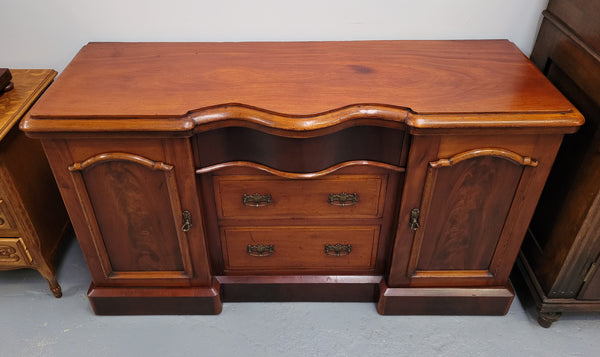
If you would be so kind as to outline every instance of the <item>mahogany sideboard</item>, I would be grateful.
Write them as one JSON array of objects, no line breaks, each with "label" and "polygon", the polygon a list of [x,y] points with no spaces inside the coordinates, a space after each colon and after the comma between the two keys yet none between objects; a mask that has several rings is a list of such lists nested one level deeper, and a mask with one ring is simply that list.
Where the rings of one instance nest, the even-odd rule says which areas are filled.
[{"label": "mahogany sideboard", "polygon": [[484,41],[389,41],[262,43],[90,43],[82,49],[22,123],[21,128],[42,143],[60,189],[93,279],[88,295],[96,314],[219,314],[223,301],[375,301],[380,314],[506,314],[514,296],[508,277],[563,136],[583,125],[583,117],[514,45],[504,40]]},{"label": "mahogany sideboard", "polygon": [[52,292],[58,298],[62,296],[61,288],[55,277],[54,259],[60,243],[69,225],[67,214],[43,151],[39,141],[27,137],[18,128],[19,121],[37,99],[52,82],[56,74],[54,70],[30,69],[11,69],[14,88],[0,95],[0,270],[8,270],[24,268],[32,268],[38,270],[47,281]]},{"label": "mahogany sideboard", "polygon": [[600,311],[600,216],[600,41],[599,0],[551,0],[546,11],[531,58],[536,65],[586,117],[586,123],[576,135],[569,136],[562,145],[524,241],[517,265],[538,308],[538,321],[543,327],[548,327],[561,316],[561,312],[575,312]]}]

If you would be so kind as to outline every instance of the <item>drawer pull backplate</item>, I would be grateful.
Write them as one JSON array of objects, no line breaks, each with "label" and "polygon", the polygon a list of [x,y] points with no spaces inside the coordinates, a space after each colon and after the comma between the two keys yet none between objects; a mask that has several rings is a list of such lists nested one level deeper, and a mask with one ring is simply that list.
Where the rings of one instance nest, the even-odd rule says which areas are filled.
[{"label": "drawer pull backplate", "polygon": [[343,245],[338,243],[334,245],[326,244],[324,246],[324,250],[325,254],[333,256],[345,256],[350,254],[352,250],[352,245],[348,244]]},{"label": "drawer pull backplate", "polygon": [[264,195],[257,193],[256,193],[252,195],[243,194],[242,199],[242,201],[245,206],[256,207],[261,207],[270,205],[272,201],[271,195],[269,194]]},{"label": "drawer pull backplate", "polygon": [[268,256],[272,255],[274,252],[274,245],[267,245],[260,244],[256,245],[247,245],[247,254],[251,256],[261,257]]},{"label": "drawer pull backplate", "polygon": [[340,206],[348,206],[355,205],[358,201],[358,194],[356,193],[351,193],[341,192],[343,193],[336,194],[330,193],[329,196],[328,201],[331,205]]}]

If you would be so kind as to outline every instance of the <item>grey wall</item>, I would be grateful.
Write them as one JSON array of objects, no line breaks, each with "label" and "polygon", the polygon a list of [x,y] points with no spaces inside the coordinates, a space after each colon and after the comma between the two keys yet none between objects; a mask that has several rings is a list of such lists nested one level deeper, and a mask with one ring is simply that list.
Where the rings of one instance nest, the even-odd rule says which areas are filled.
[{"label": "grey wall", "polygon": [[92,41],[240,41],[410,39],[460,39],[509,38],[526,54],[530,54],[541,18],[540,12],[546,7],[548,0],[303,0],[296,1],[276,0],[211,0],[0,0],[0,67],[19,68],[51,68],[61,71],[83,44]]}]

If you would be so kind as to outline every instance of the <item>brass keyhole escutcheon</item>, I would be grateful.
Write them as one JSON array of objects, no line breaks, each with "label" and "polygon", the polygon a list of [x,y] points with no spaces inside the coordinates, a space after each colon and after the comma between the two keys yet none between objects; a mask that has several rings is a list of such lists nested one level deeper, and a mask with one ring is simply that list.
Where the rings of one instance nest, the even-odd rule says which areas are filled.
[{"label": "brass keyhole escutcheon", "polygon": [[192,219],[191,212],[187,210],[184,210],[182,213],[182,217],[183,223],[181,229],[184,232],[188,232],[192,227]]},{"label": "brass keyhole escutcheon", "polygon": [[414,208],[411,210],[410,217],[409,226],[411,230],[415,231],[420,227],[419,222],[420,211],[418,208]]}]

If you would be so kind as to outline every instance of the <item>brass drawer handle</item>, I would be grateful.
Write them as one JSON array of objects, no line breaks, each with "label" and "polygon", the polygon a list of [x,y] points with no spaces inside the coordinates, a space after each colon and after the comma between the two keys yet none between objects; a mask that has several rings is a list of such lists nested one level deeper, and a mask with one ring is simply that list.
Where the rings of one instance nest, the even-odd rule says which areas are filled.
[{"label": "brass drawer handle", "polygon": [[259,244],[257,245],[248,245],[247,248],[247,254],[251,256],[259,257],[263,257],[272,255],[274,252],[274,245],[267,245]]},{"label": "brass drawer handle", "polygon": [[242,201],[245,206],[256,207],[261,207],[270,205],[272,201],[271,195],[269,194],[264,195],[257,193],[256,193],[252,195],[243,194],[242,199]]},{"label": "brass drawer handle", "polygon": [[359,198],[357,193],[351,193],[341,192],[343,193],[336,194],[330,193],[329,196],[328,201],[331,205],[340,206],[349,206],[354,205],[358,202]]},{"label": "brass drawer handle", "polygon": [[334,245],[326,244],[325,243],[324,248],[325,254],[332,256],[346,256],[350,254],[352,250],[352,245],[348,244],[343,245],[338,243]]}]

